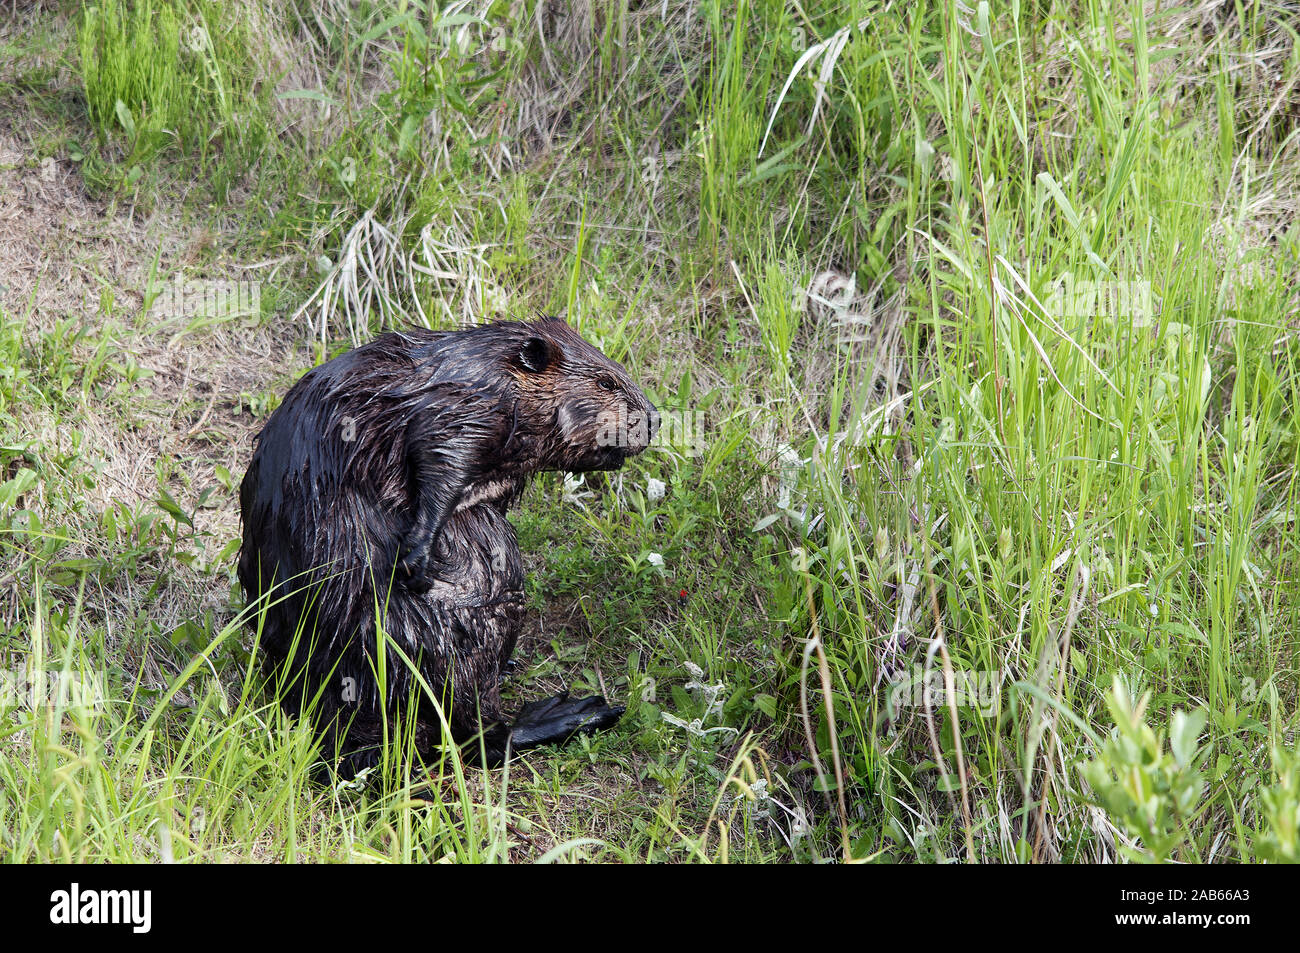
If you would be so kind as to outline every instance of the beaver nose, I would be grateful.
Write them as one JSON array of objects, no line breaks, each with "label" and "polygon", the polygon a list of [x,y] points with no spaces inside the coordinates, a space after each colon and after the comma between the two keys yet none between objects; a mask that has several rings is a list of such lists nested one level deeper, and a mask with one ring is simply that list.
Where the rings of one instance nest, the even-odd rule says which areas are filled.
[{"label": "beaver nose", "polygon": [[651,404],[647,404],[648,408],[649,436],[650,442],[653,442],[660,428],[660,412]]}]

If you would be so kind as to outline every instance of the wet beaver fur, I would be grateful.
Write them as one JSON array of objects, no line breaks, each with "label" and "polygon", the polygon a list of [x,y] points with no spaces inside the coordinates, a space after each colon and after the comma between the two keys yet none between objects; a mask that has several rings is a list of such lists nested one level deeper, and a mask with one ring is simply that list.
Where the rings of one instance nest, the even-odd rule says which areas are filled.
[{"label": "wet beaver fur", "polygon": [[[340,755],[339,772],[349,776],[378,761],[386,727],[391,738],[415,698],[415,746],[422,755],[442,740],[440,721],[410,663],[444,706],[455,741],[464,742],[483,729],[482,744],[466,748],[496,764],[510,748],[563,741],[577,731],[611,726],[623,711],[597,696],[574,700],[565,695],[524,706],[512,727],[504,725],[499,686],[524,616],[524,574],[515,531],[504,515],[532,474],[546,469],[578,472],[615,469],[653,440],[659,414],[623,369],[581,338],[563,320],[552,318],[530,323],[497,323],[449,333],[415,329],[389,334],[316,367],[294,385],[261,432],[239,492],[244,529],[238,572],[249,601],[261,610],[260,631],[267,664],[282,678],[281,697],[286,710],[297,716],[314,704],[318,730]],[[380,658],[380,629],[394,642]]]}]

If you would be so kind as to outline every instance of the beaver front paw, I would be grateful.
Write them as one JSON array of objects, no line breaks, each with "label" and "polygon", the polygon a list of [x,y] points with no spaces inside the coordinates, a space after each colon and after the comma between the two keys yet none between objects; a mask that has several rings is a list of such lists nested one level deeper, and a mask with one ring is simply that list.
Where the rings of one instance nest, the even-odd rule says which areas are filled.
[{"label": "beaver front paw", "polygon": [[449,565],[432,553],[430,547],[425,546],[409,550],[403,549],[396,563],[394,575],[397,582],[405,588],[413,592],[422,593],[430,589],[434,581],[444,577],[449,570]]}]

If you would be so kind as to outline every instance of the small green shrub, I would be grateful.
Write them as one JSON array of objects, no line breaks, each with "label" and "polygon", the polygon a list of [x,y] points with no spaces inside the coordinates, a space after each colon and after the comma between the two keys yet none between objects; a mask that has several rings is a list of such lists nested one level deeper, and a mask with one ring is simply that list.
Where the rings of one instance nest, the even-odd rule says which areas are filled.
[{"label": "small green shrub", "polygon": [[1202,708],[1189,714],[1176,710],[1170,719],[1168,751],[1163,740],[1145,722],[1144,715],[1151,696],[1147,693],[1135,703],[1122,681],[1117,677],[1106,701],[1116,726],[1095,760],[1081,765],[1081,772],[1092,788],[1098,803],[1130,837],[1139,840],[1145,851],[1120,844],[1120,852],[1134,861],[1163,861],[1173,858],[1187,839],[1189,827],[1205,785],[1200,766],[1202,759],[1198,740],[1209,716]]}]

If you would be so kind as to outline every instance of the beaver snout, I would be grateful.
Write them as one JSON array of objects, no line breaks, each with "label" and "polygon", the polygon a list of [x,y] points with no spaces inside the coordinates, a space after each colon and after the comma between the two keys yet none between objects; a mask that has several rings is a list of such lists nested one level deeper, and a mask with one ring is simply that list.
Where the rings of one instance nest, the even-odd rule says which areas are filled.
[{"label": "beaver snout", "polygon": [[654,406],[646,401],[644,410],[631,410],[627,413],[626,444],[628,455],[635,455],[647,449],[653,442],[660,426],[660,414]]}]

